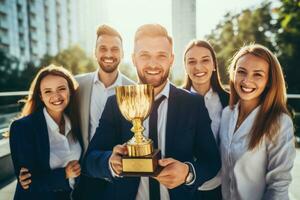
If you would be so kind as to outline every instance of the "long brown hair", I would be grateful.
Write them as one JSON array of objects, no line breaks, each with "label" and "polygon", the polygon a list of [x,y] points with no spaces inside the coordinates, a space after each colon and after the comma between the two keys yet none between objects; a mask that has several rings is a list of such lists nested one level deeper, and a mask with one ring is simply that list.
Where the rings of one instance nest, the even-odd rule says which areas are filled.
[{"label": "long brown hair", "polygon": [[286,88],[283,74],[280,63],[274,54],[270,50],[263,46],[258,44],[252,44],[243,47],[235,54],[231,62],[230,67],[230,100],[229,104],[232,110],[234,106],[239,100],[239,97],[234,87],[234,75],[236,68],[237,61],[243,56],[247,54],[251,54],[264,60],[269,64],[269,76],[267,84],[260,98],[260,104],[261,106],[259,111],[254,122],[249,136],[250,140],[248,149],[252,151],[256,147],[261,144],[263,137],[265,136],[273,142],[276,137],[277,133],[279,129],[279,119],[281,114],[284,113],[289,114],[286,104]]},{"label": "long brown hair", "polygon": [[[184,64],[186,64],[186,55],[188,51],[192,48],[196,46],[198,47],[202,47],[207,49],[210,51],[213,61],[214,66],[216,71],[213,71],[210,81],[211,81],[211,86],[213,90],[214,91],[218,93],[226,92],[221,83],[218,69],[218,65],[216,57],[216,54],[213,48],[209,42],[204,40],[193,40],[191,41],[190,41],[186,48],[184,52]],[[192,81],[188,75],[186,74],[185,82],[183,86],[184,89],[190,90],[192,85]]]},{"label": "long brown hair", "polygon": [[73,139],[77,140],[80,136],[79,119],[78,121],[79,114],[77,101],[75,97],[78,88],[78,84],[77,82],[69,71],[61,66],[56,66],[52,64],[48,66],[41,69],[36,76],[32,82],[30,86],[28,98],[24,100],[25,104],[21,112],[21,117],[24,117],[33,113],[41,109],[45,106],[41,99],[41,93],[40,88],[41,82],[45,77],[49,75],[58,76],[63,78],[67,81],[70,93],[70,101],[66,108],[64,112],[70,119],[72,128],[71,132]]}]

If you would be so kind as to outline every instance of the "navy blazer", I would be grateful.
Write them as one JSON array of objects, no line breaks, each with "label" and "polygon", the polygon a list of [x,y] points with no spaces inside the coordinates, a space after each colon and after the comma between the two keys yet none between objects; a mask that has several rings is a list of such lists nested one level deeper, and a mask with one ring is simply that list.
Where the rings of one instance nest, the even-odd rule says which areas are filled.
[{"label": "navy blazer", "polygon": [[[195,168],[196,178],[193,184],[189,186],[183,184],[173,189],[169,190],[170,199],[194,199],[197,188],[206,181],[214,177],[220,169],[221,164],[218,149],[212,132],[210,126],[210,119],[202,97],[184,90],[175,87],[171,84],[168,106],[166,133],[165,157],[170,157],[183,162],[191,162]],[[133,126],[124,118],[120,112],[116,101],[116,97],[112,96],[108,100],[96,131],[87,151],[86,157],[84,159],[84,169],[90,176],[101,179],[105,184],[98,190],[97,197],[105,199],[126,199],[130,200],[135,199],[138,190],[140,178],[133,177],[113,178],[109,169],[109,158],[115,145],[122,144],[130,139],[134,135],[129,129]]]},{"label": "navy blazer", "polygon": [[[64,198],[63,196],[68,196],[71,191],[68,180],[66,177],[65,168],[59,168],[52,170],[49,163],[50,159],[50,150],[48,133],[46,121],[43,113],[43,108],[32,114],[17,120],[12,123],[10,129],[10,144],[11,154],[15,170],[16,177],[18,177],[21,168],[23,167],[28,168],[31,175],[31,182],[28,190],[24,190],[18,181],[15,193],[14,199],[36,199],[51,200]],[[81,137],[79,138],[80,143],[82,147]]]}]

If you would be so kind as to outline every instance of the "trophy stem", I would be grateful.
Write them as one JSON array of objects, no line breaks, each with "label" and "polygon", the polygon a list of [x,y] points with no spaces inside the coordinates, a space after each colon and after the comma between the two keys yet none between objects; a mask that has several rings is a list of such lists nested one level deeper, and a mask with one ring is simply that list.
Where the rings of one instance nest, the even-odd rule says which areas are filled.
[{"label": "trophy stem", "polygon": [[137,143],[137,144],[141,144],[143,142],[144,138],[143,134],[141,133],[145,130],[144,129],[142,125],[142,120],[140,118],[136,118],[132,120],[133,126],[131,129],[131,130],[134,134],[134,137]]}]

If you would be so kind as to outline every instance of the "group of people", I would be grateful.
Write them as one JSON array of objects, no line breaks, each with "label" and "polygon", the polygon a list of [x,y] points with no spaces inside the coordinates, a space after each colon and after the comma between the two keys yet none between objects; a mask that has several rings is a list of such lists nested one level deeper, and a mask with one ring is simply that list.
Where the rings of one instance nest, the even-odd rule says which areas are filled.
[{"label": "group of people", "polygon": [[[132,125],[122,115],[118,107],[114,89],[116,86],[136,84],[117,70],[123,56],[122,37],[114,28],[106,25],[100,26],[97,31],[95,54],[99,68],[94,72],[73,77],[71,73],[62,67],[51,65],[40,70],[31,85],[28,97],[20,117],[10,125],[10,142],[11,154],[18,181],[14,199],[42,199],[47,200],[88,199],[169,200],[167,199],[231,200],[288,199],[288,188],[291,181],[291,172],[295,156],[293,123],[286,106],[286,90],[284,78],[280,64],[272,52],[262,45],[253,44],[242,47],[232,58],[230,66],[229,91],[223,89],[219,76],[216,54],[209,42],[202,40],[193,40],[188,44],[183,56],[184,65],[186,70],[186,82],[182,88],[175,87],[168,78],[174,59],[172,38],[164,27],[158,24],[147,24],[138,28],[135,34],[132,60],[137,72],[139,84],[151,84],[154,88],[155,101],[157,116],[155,120],[147,118],[144,122],[144,135],[155,141],[155,148],[161,149],[161,158],[158,164],[163,168],[158,175],[151,177],[130,177],[122,176],[122,156],[127,155],[126,143],[133,135],[130,130]],[[154,129],[158,135],[153,134]]]}]

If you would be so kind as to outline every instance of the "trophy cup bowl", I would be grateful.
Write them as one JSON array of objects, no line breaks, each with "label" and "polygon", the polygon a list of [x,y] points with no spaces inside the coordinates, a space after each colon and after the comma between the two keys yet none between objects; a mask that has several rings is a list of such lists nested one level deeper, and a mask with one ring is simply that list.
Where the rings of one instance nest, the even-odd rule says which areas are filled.
[{"label": "trophy cup bowl", "polygon": [[154,91],[153,86],[149,85],[130,85],[126,86],[122,86],[116,87],[116,95],[118,106],[121,112],[125,119],[131,122],[133,126],[130,130],[135,134],[126,144],[128,152],[128,155],[122,157],[122,176],[153,176],[158,173],[159,169],[158,164],[158,159],[160,159],[160,150],[153,150],[153,141],[143,135],[144,128],[142,123],[149,115],[151,111],[154,100]]}]

